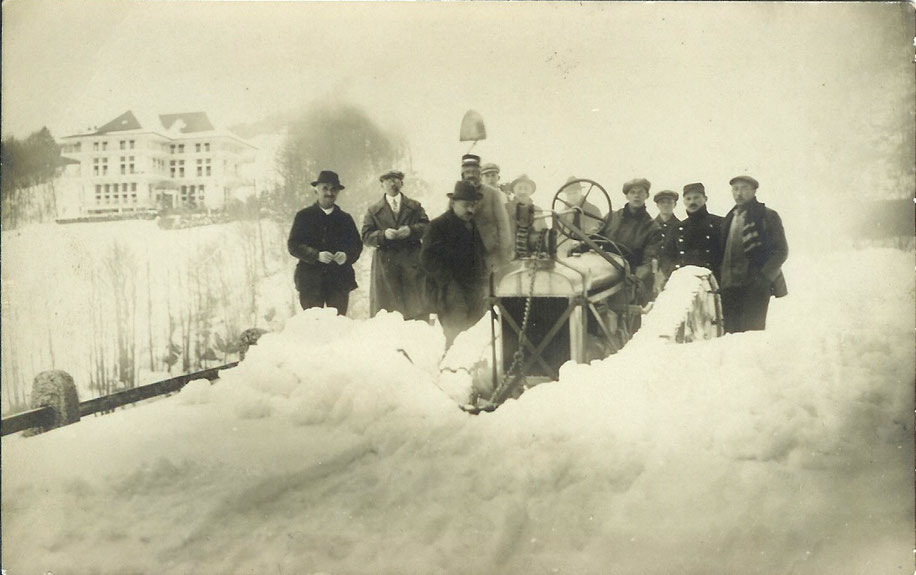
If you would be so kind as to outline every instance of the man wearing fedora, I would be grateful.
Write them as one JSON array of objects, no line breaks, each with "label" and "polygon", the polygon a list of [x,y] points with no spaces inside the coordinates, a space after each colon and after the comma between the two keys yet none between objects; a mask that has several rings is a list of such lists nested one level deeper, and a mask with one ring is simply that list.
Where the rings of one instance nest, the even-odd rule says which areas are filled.
[{"label": "man wearing fedora", "polygon": [[596,233],[602,228],[604,216],[599,208],[587,200],[583,193],[581,182],[572,183],[578,179],[574,176],[569,176],[566,183],[562,189],[566,197],[565,204],[571,208],[577,208],[577,211],[563,213],[558,216],[560,221],[567,224],[571,224],[588,235]]},{"label": "man wearing fedora", "polygon": [[504,206],[503,194],[496,188],[481,181],[481,172],[480,157],[473,154],[466,154],[462,157],[461,174],[462,180],[472,183],[481,196],[474,218],[485,248],[488,272],[496,270],[511,259],[514,249],[514,241],[510,231],[510,222]]},{"label": "man wearing fedora", "polygon": [[[515,239],[518,226],[517,210],[519,205],[524,206],[532,206],[534,210],[535,216],[542,209],[534,204],[531,198],[532,194],[536,191],[536,183],[527,176],[523,174],[511,182],[510,187],[514,197],[505,204],[507,213],[509,217],[511,236]],[[538,218],[533,220],[530,226],[530,230],[535,231],[541,231],[547,229],[546,221],[542,218]]]},{"label": "man wearing fedora", "polygon": [[316,202],[296,214],[288,241],[288,252],[299,260],[294,276],[301,307],[305,309],[313,307],[334,307],[339,315],[345,315],[348,307],[349,292],[357,288],[353,263],[358,259],[363,247],[359,233],[351,216],[340,209],[336,204],[338,193],[345,188],[340,182],[337,174],[332,171],[321,171],[316,181],[311,182],[316,195]]},{"label": "man wearing fedora", "polygon": [[704,267],[713,271],[716,278],[720,280],[721,252],[719,241],[723,217],[709,213],[706,206],[707,198],[704,185],[700,183],[691,183],[683,187],[683,197],[687,218],[675,225],[665,239],[665,244],[663,250],[666,266],[662,268],[666,275],[670,275],[673,270],[690,265]]},{"label": "man wearing fedora", "polygon": [[788,247],[780,215],[757,200],[756,195],[759,185],[758,180],[746,175],[733,177],[729,182],[736,205],[727,214],[722,224],[719,243],[723,253],[720,289],[726,334],[755,330],[764,330],[770,296],[782,297],[788,294],[781,267],[788,257]]},{"label": "man wearing fedora", "polygon": [[369,207],[363,219],[361,234],[364,245],[375,248],[371,268],[370,301],[370,316],[374,317],[381,309],[400,312],[405,319],[417,319],[428,320],[429,313],[424,303],[422,279],[419,257],[422,238],[429,224],[429,218],[420,203],[402,194],[404,173],[392,169],[379,177],[384,193],[380,199]]},{"label": "man wearing fedora", "polygon": [[422,243],[420,258],[426,277],[427,302],[438,317],[446,337],[446,344],[449,348],[458,334],[476,324],[486,310],[485,298],[488,273],[485,249],[476,220],[483,195],[470,181],[456,181],[453,192],[449,193],[450,205],[448,211],[431,221]]}]

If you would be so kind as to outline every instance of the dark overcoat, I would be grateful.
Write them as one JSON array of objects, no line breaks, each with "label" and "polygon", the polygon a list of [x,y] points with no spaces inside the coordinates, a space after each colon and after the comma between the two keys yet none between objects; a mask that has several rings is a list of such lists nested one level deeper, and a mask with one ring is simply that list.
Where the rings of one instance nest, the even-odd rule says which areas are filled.
[{"label": "dark overcoat", "polygon": [[631,272],[642,280],[651,275],[651,260],[658,258],[661,245],[661,230],[644,207],[634,211],[626,205],[610,214],[599,234],[625,247],[629,251],[624,254],[631,268]]},{"label": "dark overcoat", "polygon": [[713,271],[717,280],[721,279],[720,272],[722,257],[722,252],[720,244],[720,236],[723,217],[709,213],[704,205],[693,213],[689,213],[686,219],[674,225],[667,235],[663,250],[665,265],[663,270],[667,276],[675,269],[691,265],[704,267]]},{"label": "dark overcoat", "polygon": [[[317,202],[296,214],[288,241],[289,254],[299,259],[294,278],[297,290],[309,294],[310,298],[319,299],[323,287],[328,291],[351,291],[357,288],[353,265],[359,257],[363,248],[359,233],[351,216],[335,205],[331,215],[323,213]],[[347,255],[346,263],[340,265],[335,263],[323,264],[318,261],[318,254],[322,251],[335,252],[342,251]]]},{"label": "dark overcoat", "polygon": [[[747,206],[746,222],[754,227],[759,235],[760,247],[752,251],[748,256],[750,268],[759,272],[770,282],[771,294],[778,298],[787,295],[787,285],[781,268],[788,256],[788,246],[782,222],[777,212],[767,207],[755,198]],[[734,206],[728,213],[722,222],[719,238],[720,252],[725,255],[730,228],[738,206]]]},{"label": "dark overcoat", "polygon": [[485,248],[475,224],[469,229],[464,222],[450,210],[431,221],[423,241],[420,258],[422,266],[426,274],[426,292],[428,305],[439,317],[444,326],[457,325],[461,330],[471,326],[482,316],[485,309],[486,280],[488,272]]},{"label": "dark overcoat", "polygon": [[[420,203],[402,195],[399,213],[395,216],[384,196],[368,208],[363,220],[361,231],[362,240],[366,246],[375,248],[371,270],[370,301],[370,315],[375,316],[379,310],[398,311],[407,319],[413,319],[428,313],[424,299],[424,280],[420,260],[421,240],[429,225],[429,218]],[[388,229],[396,229],[404,225],[408,226],[411,234],[406,238],[386,239],[384,233]]]}]

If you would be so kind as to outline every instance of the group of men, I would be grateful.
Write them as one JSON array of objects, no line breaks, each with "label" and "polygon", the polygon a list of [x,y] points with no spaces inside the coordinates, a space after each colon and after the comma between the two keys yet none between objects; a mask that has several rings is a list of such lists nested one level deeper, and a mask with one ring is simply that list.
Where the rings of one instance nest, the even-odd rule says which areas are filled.
[{"label": "group of men", "polygon": [[[337,194],[344,188],[335,172],[323,170],[312,184],[317,202],[297,213],[289,236],[288,250],[298,261],[294,279],[302,309],[329,306],[346,315],[350,292],[357,287],[353,265],[366,245],[375,248],[371,269],[370,312],[374,317],[380,310],[398,311],[407,319],[428,320],[430,313],[437,313],[449,346],[460,332],[475,324],[485,313],[488,278],[514,256],[516,209],[531,206],[536,184],[524,175],[507,186],[499,186],[499,168],[494,164],[481,164],[478,155],[462,156],[461,177],[449,194],[449,209],[431,221],[419,202],[402,194],[404,174],[393,169],[378,178],[385,194],[368,208],[359,231],[352,217],[336,205]],[[680,222],[672,213],[680,195],[668,189],[654,195],[660,214],[653,219],[645,210],[651,184],[641,177],[625,183],[622,189],[627,201],[623,207],[603,217],[572,184],[566,198],[575,215],[588,214],[588,233],[597,233],[622,248],[642,303],[650,301],[675,269],[690,265],[708,267],[719,281],[726,333],[764,329],[770,295],[781,297],[787,293],[780,267],[789,254],[780,216],[755,199],[759,183],[750,176],[738,176],[729,181],[736,205],[724,218],[707,212],[705,187],[700,183],[684,185],[683,196],[688,218]],[[534,220],[532,229],[546,229],[544,219]]]}]

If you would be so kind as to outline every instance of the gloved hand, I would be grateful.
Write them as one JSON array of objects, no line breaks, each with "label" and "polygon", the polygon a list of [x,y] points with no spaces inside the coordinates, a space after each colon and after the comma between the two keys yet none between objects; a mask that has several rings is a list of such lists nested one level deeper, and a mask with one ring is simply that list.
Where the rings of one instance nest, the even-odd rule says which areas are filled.
[{"label": "gloved hand", "polygon": [[320,263],[327,264],[333,260],[334,256],[335,255],[328,251],[323,251],[318,253],[318,260]]},{"label": "gloved hand", "polygon": [[411,232],[410,228],[406,225],[403,225],[397,229],[398,237],[403,238],[408,238]]},{"label": "gloved hand", "polygon": [[341,251],[337,251],[333,257],[333,261],[339,265],[343,265],[346,261],[347,257],[345,252]]},{"label": "gloved hand", "polygon": [[385,230],[384,231],[384,237],[388,240],[393,240],[398,238],[399,236],[399,231],[393,228],[389,228]]}]

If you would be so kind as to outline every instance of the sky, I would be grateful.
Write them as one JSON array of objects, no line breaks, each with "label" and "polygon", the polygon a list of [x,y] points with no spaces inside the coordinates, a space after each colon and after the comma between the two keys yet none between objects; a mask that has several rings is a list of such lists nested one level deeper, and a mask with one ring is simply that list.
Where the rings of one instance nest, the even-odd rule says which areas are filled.
[{"label": "sky", "polygon": [[[524,3],[141,2],[14,0],[3,2],[2,135],[24,136],[46,124],[57,137],[102,124],[129,109],[154,113],[205,110],[218,125],[229,126],[319,102],[344,101],[360,105],[382,126],[408,138],[414,168],[428,180],[447,189],[457,176],[458,157],[471,147],[456,138],[463,113],[474,108],[484,116],[489,137],[473,150],[502,166],[504,181],[526,172],[539,184],[543,201],[571,175],[599,180],[619,205],[621,183],[638,176],[649,178],[655,191],[701,180],[708,186],[711,207],[723,213],[732,203],[726,182],[737,173],[750,173],[761,181],[761,198],[776,204],[792,203],[796,221],[831,198],[849,199],[863,190],[876,197],[909,195],[887,177],[888,169],[907,170],[904,188],[911,188],[914,90],[913,9],[905,3]],[[893,137],[897,145],[875,143]]]}]

